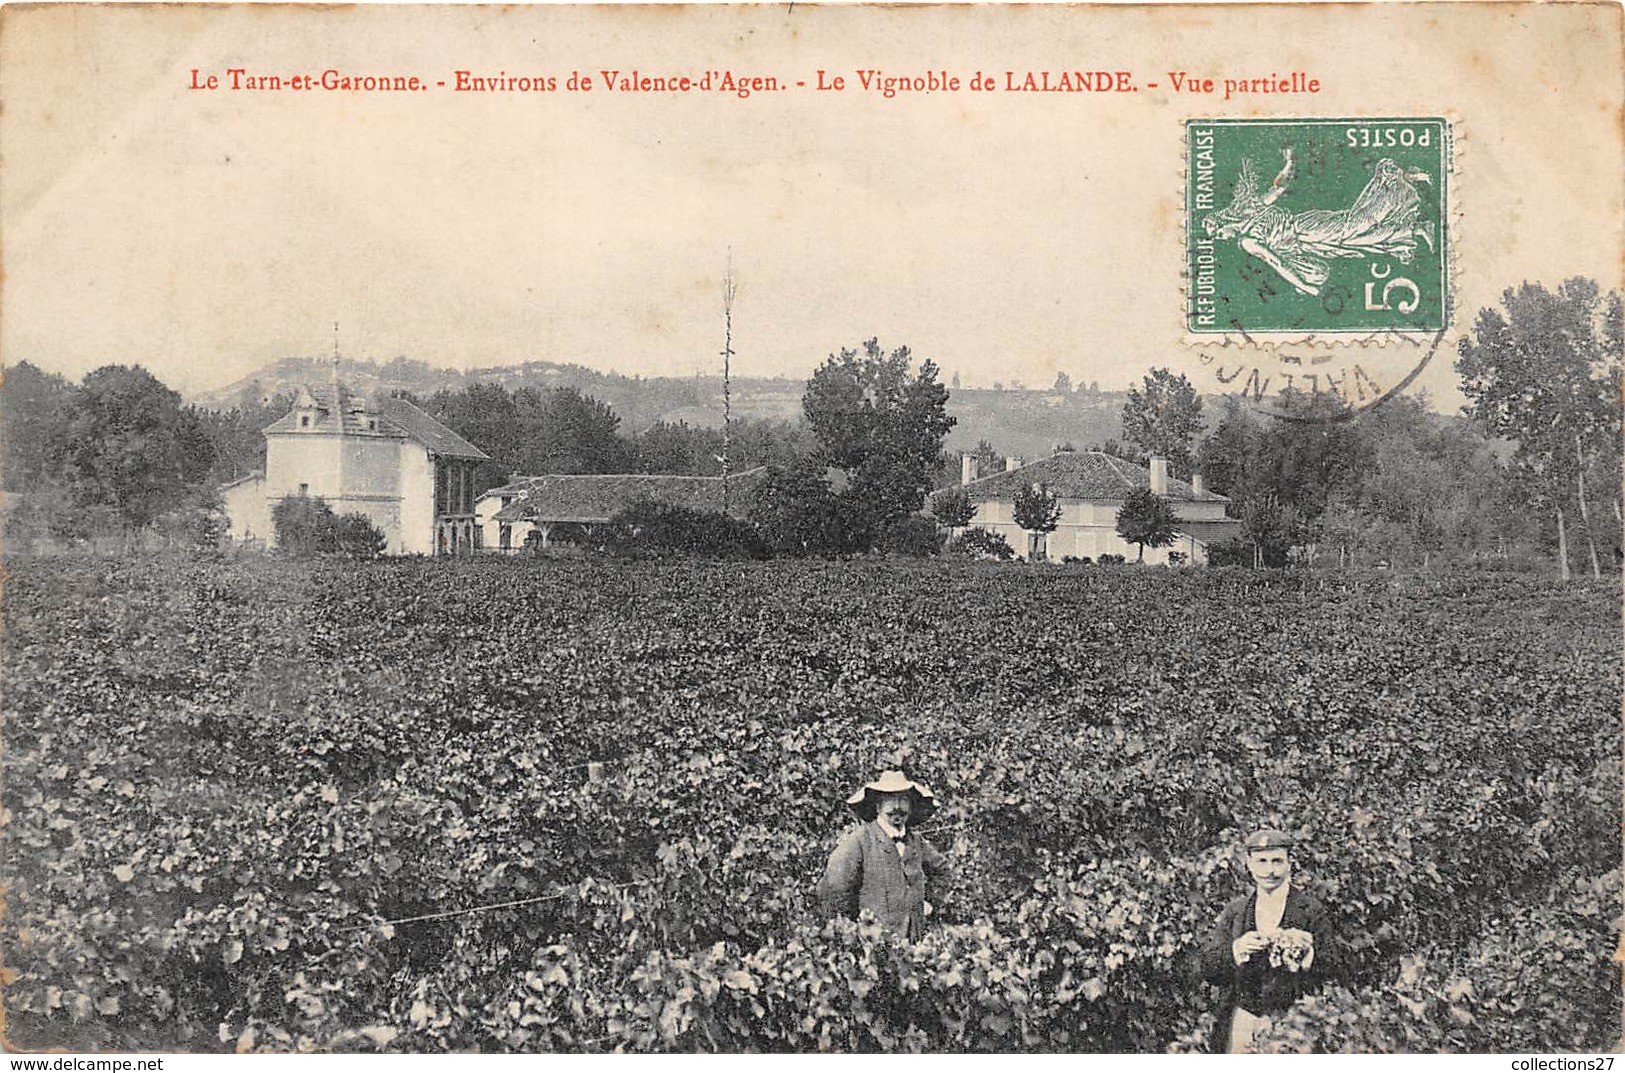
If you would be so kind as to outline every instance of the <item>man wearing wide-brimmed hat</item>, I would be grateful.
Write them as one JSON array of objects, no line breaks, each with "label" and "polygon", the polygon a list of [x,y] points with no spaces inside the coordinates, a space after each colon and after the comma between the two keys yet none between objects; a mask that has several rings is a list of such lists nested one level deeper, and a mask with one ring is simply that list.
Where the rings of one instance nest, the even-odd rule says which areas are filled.
[{"label": "man wearing wide-brimmed hat", "polygon": [[1279,829],[1262,829],[1247,837],[1242,848],[1256,890],[1236,897],[1225,907],[1203,944],[1200,955],[1203,977],[1228,989],[1227,1008],[1218,1025],[1212,1045],[1215,1051],[1241,1052],[1249,1049],[1255,1036],[1266,1027],[1271,1016],[1281,1013],[1325,978],[1335,959],[1327,913],[1321,903],[1291,883],[1293,837]]},{"label": "man wearing wide-brimmed hat", "polygon": [[936,810],[936,801],[929,788],[897,771],[886,771],[876,780],[858,789],[846,803],[863,823],[842,837],[830,857],[818,894],[826,914],[854,918],[868,909],[882,926],[913,941],[924,935],[926,882],[946,874],[947,858],[915,830]]}]

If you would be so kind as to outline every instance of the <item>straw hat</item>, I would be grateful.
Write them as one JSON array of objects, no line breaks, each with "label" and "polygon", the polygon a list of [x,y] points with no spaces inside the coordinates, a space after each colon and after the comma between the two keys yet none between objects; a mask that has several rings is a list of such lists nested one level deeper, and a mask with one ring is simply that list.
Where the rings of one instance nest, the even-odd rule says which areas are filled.
[{"label": "straw hat", "polygon": [[913,803],[910,823],[921,824],[933,814],[938,805],[931,790],[924,784],[908,779],[901,771],[891,770],[883,772],[879,778],[861,787],[847,799],[847,804],[858,817],[866,822],[876,818],[878,795],[906,793],[911,795]]}]

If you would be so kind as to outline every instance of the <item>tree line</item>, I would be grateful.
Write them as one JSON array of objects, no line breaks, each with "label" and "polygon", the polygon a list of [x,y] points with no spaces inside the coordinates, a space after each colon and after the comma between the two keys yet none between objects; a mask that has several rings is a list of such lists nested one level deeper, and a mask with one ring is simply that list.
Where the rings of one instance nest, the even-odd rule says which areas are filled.
[{"label": "tree line", "polygon": [[[1615,568],[1620,555],[1621,303],[1588,280],[1571,279],[1552,292],[1529,282],[1504,292],[1500,308],[1483,310],[1458,346],[1456,363],[1469,404],[1461,418],[1432,414],[1424,400],[1399,396],[1354,417],[1330,394],[1287,396],[1293,421],[1261,414],[1231,395],[1210,406],[1185,377],[1155,368],[1129,396],[1122,413],[1122,439],[1097,448],[1141,463],[1160,456],[1182,480],[1199,472],[1242,524],[1240,542],[1211,549],[1213,561],[1276,566],[1295,560],[1428,565],[1441,557],[1501,560],[1553,553],[1565,578],[1576,560],[1594,576]],[[645,472],[712,476],[765,465],[769,470],[748,510],[753,545],[771,554],[839,555],[881,551],[927,554],[941,549],[944,527],[969,527],[975,511],[957,496],[922,515],[927,495],[955,479],[942,443],[955,422],[935,364],[873,339],[830,355],[807,381],[801,422],[735,420],[727,430],[665,421],[626,435],[613,408],[573,388],[535,389],[476,384],[413,401],[491,456],[478,473],[480,489],[507,482],[513,474]],[[227,411],[193,408],[141,367],[106,366],[75,385],[24,362],[8,369],[0,399],[0,432],[9,537],[160,530],[205,540],[219,527],[218,486],[264,468],[264,428],[291,408],[292,397],[248,398]],[[1160,546],[1173,519],[1166,504],[1138,498],[1118,527],[1130,544]],[[1018,506],[1019,522],[1037,532],[1055,528],[1054,494],[1036,488]],[[1003,458],[984,440],[974,452],[988,473],[1002,467]],[[669,533],[684,528],[668,510],[648,530]],[[708,521],[693,532],[722,532]]]},{"label": "tree line", "polygon": [[197,543],[217,539],[223,529],[216,491],[223,419],[214,413],[183,405],[180,396],[140,366],[109,365],[87,374],[78,386],[23,361],[6,369],[0,400],[0,455],[6,499],[6,535],[8,546],[26,546],[43,537],[68,542],[98,536],[116,536],[127,543],[144,532],[157,530],[165,539]]},{"label": "tree line", "polygon": [[1398,396],[1353,417],[1334,395],[1297,394],[1282,399],[1291,421],[1261,415],[1237,396],[1224,396],[1213,414],[1185,377],[1154,369],[1123,407],[1123,439],[1098,448],[1143,464],[1148,457],[1165,457],[1180,478],[1200,471],[1209,490],[1230,497],[1229,514],[1242,521],[1243,538],[1235,547],[1213,549],[1215,560],[1279,566],[1291,559],[1426,565],[1438,558],[1506,560],[1551,553],[1565,579],[1576,556],[1593,576],[1618,568],[1621,540],[1621,299],[1585,279],[1568,279],[1554,292],[1531,282],[1504,291],[1500,308],[1483,310],[1457,346],[1456,366],[1468,404],[1459,418],[1432,413],[1425,398]]},{"label": "tree line", "polygon": [[[219,488],[265,469],[265,428],[293,409],[292,391],[262,398],[249,391],[234,407],[215,409],[186,405],[178,394],[140,366],[110,365],[92,371],[78,385],[25,361],[7,368],[0,396],[0,456],[7,499],[6,534],[15,548],[46,538],[60,542],[109,537],[129,543],[143,536],[157,536],[170,543],[209,544],[224,530]],[[476,384],[457,391],[442,390],[425,399],[404,396],[492,456],[478,471],[479,490],[507,482],[513,474],[634,472],[715,475],[722,471],[723,430],[664,421],[629,436],[619,432],[620,417],[607,405],[573,388],[522,388],[511,393],[499,385]],[[734,470],[791,458],[806,450],[809,437],[802,427],[786,422],[747,420],[733,422],[728,448]]]},{"label": "tree line", "polygon": [[611,406],[571,387],[541,388],[523,387],[511,392],[498,384],[475,384],[456,391],[442,390],[414,403],[491,456],[475,473],[479,491],[505,483],[514,475],[659,473],[699,476],[720,476],[725,453],[732,472],[774,462],[786,462],[809,449],[806,430],[790,422],[746,419],[732,421],[725,451],[723,429],[663,420],[630,435],[621,429],[621,418]]}]

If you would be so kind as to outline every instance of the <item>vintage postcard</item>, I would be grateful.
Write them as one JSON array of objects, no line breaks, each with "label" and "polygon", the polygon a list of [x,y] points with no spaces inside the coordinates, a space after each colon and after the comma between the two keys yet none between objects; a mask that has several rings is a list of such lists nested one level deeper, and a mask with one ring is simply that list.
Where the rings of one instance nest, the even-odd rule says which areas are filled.
[{"label": "vintage postcard", "polygon": [[4,518],[0,658],[0,1003],[11,1050],[197,1056],[334,1053],[1609,1052],[1621,1039],[1621,420],[1625,71],[1619,4],[835,5],[556,6],[8,5],[0,9],[0,450]]}]

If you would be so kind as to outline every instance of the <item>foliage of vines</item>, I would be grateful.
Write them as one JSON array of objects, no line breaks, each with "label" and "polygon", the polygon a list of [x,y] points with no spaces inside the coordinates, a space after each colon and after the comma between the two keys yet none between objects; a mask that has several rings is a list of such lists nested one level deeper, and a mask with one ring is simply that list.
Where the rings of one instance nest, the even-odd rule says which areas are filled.
[{"label": "foliage of vines", "polygon": [[[192,562],[181,560],[11,561],[5,589],[4,813],[8,1033],[16,1046],[98,1049],[681,1050],[1183,1050],[1203,1047],[1217,996],[1191,979],[1191,945],[1241,883],[1230,852],[1240,831],[1270,821],[1307,832],[1300,877],[1331,907],[1350,955],[1346,977],[1278,1022],[1265,1047],[1336,1050],[1596,1050],[1617,1041],[1620,788],[1619,590],[1488,575],[1348,578],[1227,571],[1064,571],[974,563]],[[924,943],[898,943],[861,924],[818,920],[811,892],[854,785],[897,765],[933,786],[945,803],[928,832],[956,865]],[[510,902],[513,907],[418,921],[464,907]]]}]

